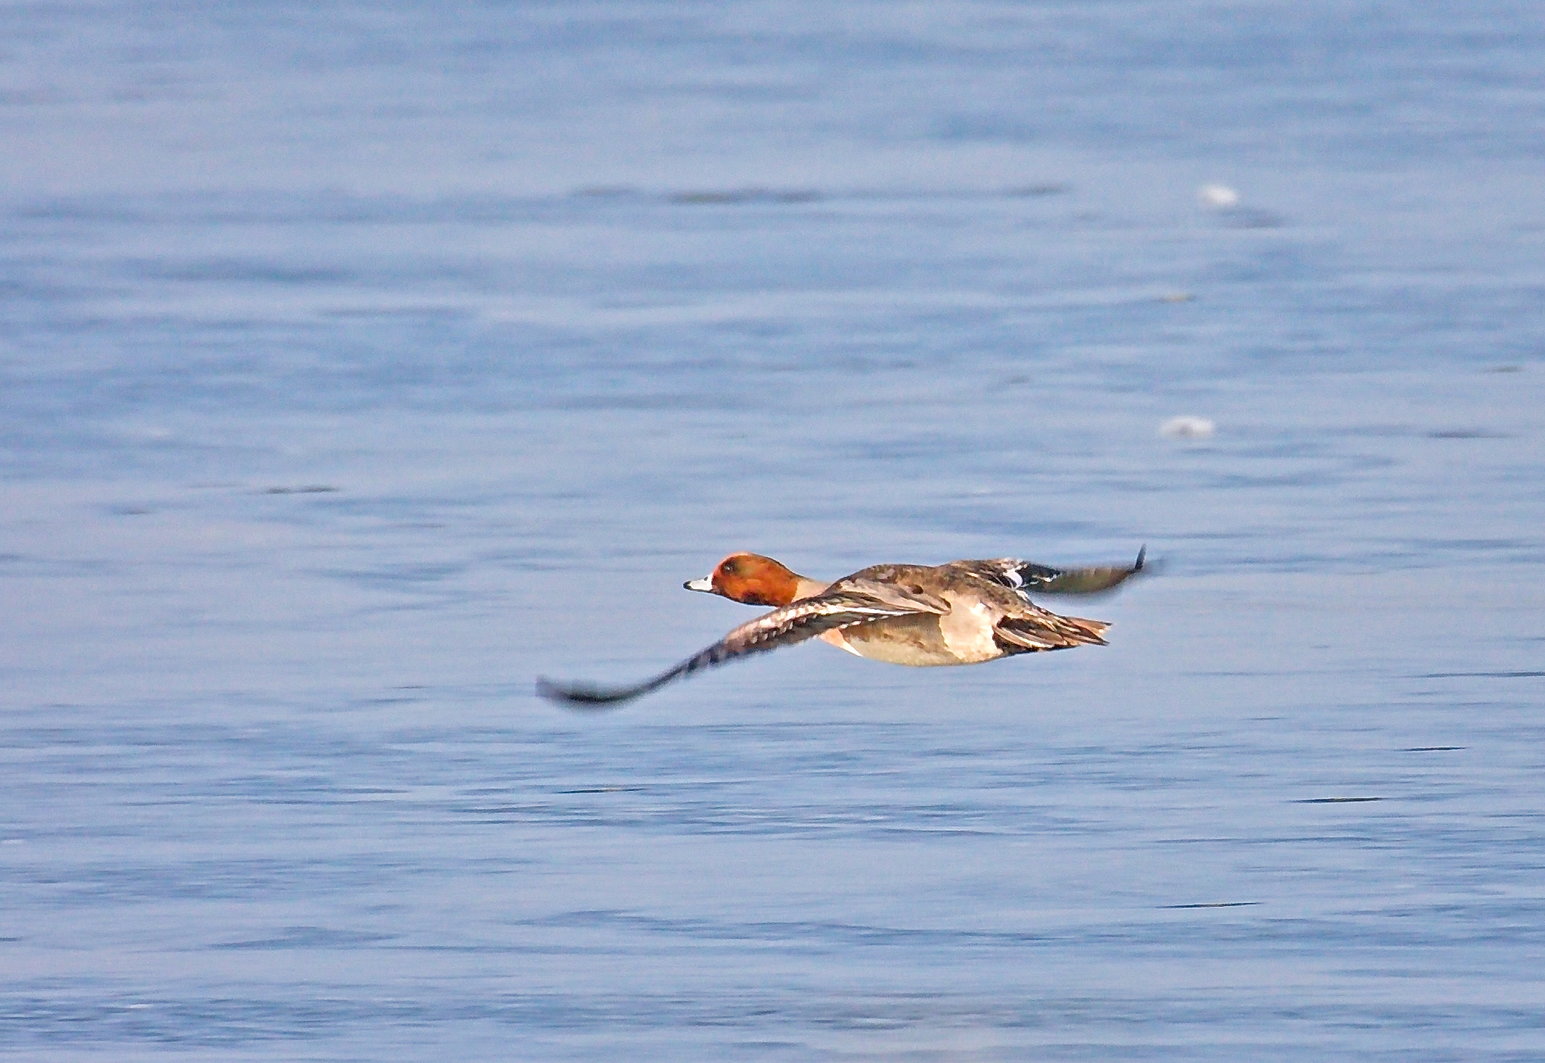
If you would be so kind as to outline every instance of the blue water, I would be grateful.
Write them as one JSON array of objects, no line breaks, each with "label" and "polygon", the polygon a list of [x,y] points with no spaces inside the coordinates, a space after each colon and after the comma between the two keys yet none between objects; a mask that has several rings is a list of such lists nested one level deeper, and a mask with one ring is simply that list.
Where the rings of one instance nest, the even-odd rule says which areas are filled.
[{"label": "blue water", "polygon": [[[185,4],[105,2],[0,7],[0,762],[0,1056],[31,1061],[136,1060],[1540,1060],[1545,1048],[1545,187],[1540,180],[1544,25],[1532,3],[948,3]],[[607,716],[573,716],[533,696],[534,677],[636,680],[702,647],[751,612],[679,587],[732,549],[758,549],[828,579],[870,563],[1016,555],[1054,564],[1124,561],[1146,542],[1158,571],[1109,598],[1046,604],[1113,622],[1110,646],[962,669],[900,670],[807,644],[695,678]],[[1171,439],[1159,428],[1177,415],[1209,419],[1213,435]]]}]

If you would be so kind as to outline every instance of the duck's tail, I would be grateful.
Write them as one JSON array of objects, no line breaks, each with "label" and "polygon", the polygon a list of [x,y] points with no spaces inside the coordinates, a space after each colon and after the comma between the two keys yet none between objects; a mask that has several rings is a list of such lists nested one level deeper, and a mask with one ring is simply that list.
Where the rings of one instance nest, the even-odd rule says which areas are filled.
[{"label": "duck's tail", "polygon": [[995,629],[996,640],[1012,653],[1033,652],[1062,649],[1083,645],[1107,645],[1103,635],[1111,625],[1107,622],[1075,617],[1064,616],[1042,610],[1038,616],[1027,618],[1011,618],[1000,622]]}]

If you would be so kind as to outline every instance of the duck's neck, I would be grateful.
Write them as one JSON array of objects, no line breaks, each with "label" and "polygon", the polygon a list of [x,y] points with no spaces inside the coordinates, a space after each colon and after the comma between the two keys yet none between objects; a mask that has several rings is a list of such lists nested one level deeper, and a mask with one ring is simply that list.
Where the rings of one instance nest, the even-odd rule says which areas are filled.
[{"label": "duck's neck", "polygon": [[795,573],[795,587],[793,600],[800,600],[817,595],[826,590],[829,584],[824,582],[813,580]]}]

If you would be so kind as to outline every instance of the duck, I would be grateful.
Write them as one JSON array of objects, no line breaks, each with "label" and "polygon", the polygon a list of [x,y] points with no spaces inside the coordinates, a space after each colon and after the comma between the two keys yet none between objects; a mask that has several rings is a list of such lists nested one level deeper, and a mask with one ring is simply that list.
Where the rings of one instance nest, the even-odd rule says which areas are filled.
[{"label": "duck", "polygon": [[[779,606],[821,593],[832,585],[802,576],[770,557],[741,551],[727,556],[705,577],[685,581],[684,589],[715,594],[747,605]],[[1005,586],[1023,595],[1034,589],[1037,593],[1091,595],[1109,591],[1133,576],[1148,570],[1144,546],[1131,565],[1099,566],[1062,569],[1016,559],[960,560],[934,568],[965,570]]]},{"label": "duck", "polygon": [[733,629],[720,640],[653,677],[629,685],[606,687],[538,678],[538,694],[548,699],[578,709],[607,709],[629,702],[676,680],[723,663],[816,638],[861,657],[886,663],[917,667],[968,665],[1021,654],[1104,644],[1109,622],[1061,615],[1033,604],[1027,590],[1057,594],[1092,594],[1110,590],[1145,569],[1146,547],[1131,565],[1062,569],[1011,558],[954,561],[941,565],[883,564],[867,567],[829,583],[811,579],[764,555],[741,552],[724,557],[704,578],[686,581],[684,589],[711,593],[745,604],[773,607],[767,612]]}]

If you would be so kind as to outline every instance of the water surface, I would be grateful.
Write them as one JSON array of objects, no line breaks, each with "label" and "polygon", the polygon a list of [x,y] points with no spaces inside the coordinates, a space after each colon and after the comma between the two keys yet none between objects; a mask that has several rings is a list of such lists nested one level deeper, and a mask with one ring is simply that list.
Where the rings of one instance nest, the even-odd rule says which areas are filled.
[{"label": "water surface", "polygon": [[[1023,5],[476,4],[4,5],[0,165],[0,573],[7,609],[0,743],[0,1053],[19,1059],[422,1060],[1533,1060],[1545,1053],[1545,635],[1540,622],[1545,439],[1537,19],[1526,5],[1144,3]],[[533,697],[536,674],[610,681],[650,675],[751,614],[679,587],[733,548],[759,549],[826,578],[875,562],[1015,554],[1050,563],[1119,562],[1146,542],[1158,571],[1112,598],[1047,604],[1114,622],[1112,646],[957,670],[890,669],[810,645],[735,665],[603,717],[573,717]],[[1180,414],[1212,420],[1212,436],[1166,439],[1158,428]]]}]

